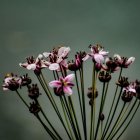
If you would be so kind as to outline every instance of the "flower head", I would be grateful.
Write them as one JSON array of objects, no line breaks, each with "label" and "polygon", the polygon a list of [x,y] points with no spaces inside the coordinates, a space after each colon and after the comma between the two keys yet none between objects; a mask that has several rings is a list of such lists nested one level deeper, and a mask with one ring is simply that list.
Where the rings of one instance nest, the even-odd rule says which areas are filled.
[{"label": "flower head", "polygon": [[83,59],[84,61],[91,57],[93,61],[93,62],[101,64],[102,62],[103,64],[104,58],[104,57],[108,55],[109,52],[103,50],[103,47],[98,44],[96,46],[92,46],[92,45],[89,46],[91,51],[91,53],[88,53]]},{"label": "flower head", "polygon": [[17,90],[20,86],[21,84],[21,80],[22,82],[21,78],[16,75],[15,75],[11,73],[12,74],[7,74],[5,77],[4,82],[3,80],[4,84],[3,85],[2,84],[3,90],[9,90],[13,91]]},{"label": "flower head", "polygon": [[74,78],[74,74],[70,74],[68,75],[64,78],[61,77],[59,80],[55,80],[50,82],[49,85],[50,87],[55,88],[56,88],[56,93],[62,95],[64,93],[69,96],[70,95],[73,93],[72,88],[74,85],[72,82],[72,81]]},{"label": "flower head", "polygon": [[75,56],[75,61],[69,62],[68,65],[68,69],[72,71],[75,71],[81,68],[83,61],[82,59],[86,56],[86,53],[84,52],[77,52],[77,54]]},{"label": "flower head", "polygon": [[118,63],[112,58],[110,57],[105,59],[105,64],[103,65],[102,66],[103,69],[107,71],[112,72],[112,73],[118,70],[119,68]]},{"label": "flower head", "polygon": [[33,70],[36,74],[40,74],[42,68],[48,67],[46,66],[50,64],[46,62],[47,61],[42,60],[40,55],[35,59],[33,56],[26,58],[27,62],[23,63],[19,63],[20,66],[25,68],[29,70]]},{"label": "flower head", "polygon": [[123,68],[128,68],[128,66],[132,64],[135,60],[135,57],[129,57],[131,58],[123,57],[119,56],[121,55],[115,54],[114,57],[119,66]]},{"label": "flower head", "polygon": [[38,84],[32,84],[32,86],[28,86],[28,96],[32,99],[37,99],[38,98],[40,94],[39,89],[37,85]]},{"label": "flower head", "polygon": [[52,70],[59,70],[60,67],[58,66],[61,65],[64,67],[67,67],[66,59],[68,54],[70,51],[70,47],[60,47],[58,48],[54,48],[52,52],[44,52],[43,55],[46,59],[47,57],[47,60],[45,61],[47,61],[49,65],[49,69]]}]

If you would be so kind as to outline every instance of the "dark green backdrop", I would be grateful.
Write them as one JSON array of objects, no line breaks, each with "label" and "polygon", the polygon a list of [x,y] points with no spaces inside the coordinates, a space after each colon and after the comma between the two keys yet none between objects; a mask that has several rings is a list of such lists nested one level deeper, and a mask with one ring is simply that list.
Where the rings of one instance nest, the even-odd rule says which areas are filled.
[{"label": "dark green backdrop", "polygon": [[[101,43],[106,49],[110,51],[112,56],[115,52],[126,56],[136,56],[136,61],[126,73],[131,80],[138,78],[140,79],[140,51],[140,1],[138,0],[0,0],[0,63],[1,65],[0,70],[1,84],[6,72],[13,72],[20,74],[27,72],[19,67],[17,63],[24,61],[25,56],[33,55],[37,56],[38,54],[51,49],[54,46],[63,44],[72,48],[72,54],[78,50],[88,50],[87,46],[92,43]],[[49,139],[42,127],[17,98],[16,94],[9,92],[3,92],[1,88],[0,101],[0,140],[47,140]],[[123,135],[122,140],[139,140],[140,138],[139,132],[140,128],[139,121],[140,115],[140,111],[138,111],[136,116],[126,133]],[[46,106],[48,112],[51,112],[50,108]],[[55,116],[51,116],[53,120],[55,120]],[[60,129],[58,125],[56,125],[56,129]],[[46,102],[42,98],[42,102]],[[63,135],[63,131],[59,132]]]}]

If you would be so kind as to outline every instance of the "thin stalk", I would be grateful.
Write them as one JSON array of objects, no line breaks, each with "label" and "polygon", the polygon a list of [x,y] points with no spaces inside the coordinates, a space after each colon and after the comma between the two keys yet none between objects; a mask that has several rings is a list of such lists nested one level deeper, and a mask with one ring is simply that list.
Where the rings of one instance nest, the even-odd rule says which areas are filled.
[{"label": "thin stalk", "polygon": [[44,128],[46,130],[53,140],[59,140],[57,138],[50,130],[43,122],[39,116],[38,114],[35,115],[36,117],[40,122]]},{"label": "thin stalk", "polygon": [[44,112],[40,104],[36,98],[35,102],[36,101],[40,107],[40,110],[42,114],[46,120],[47,122],[55,133],[58,137],[60,140],[62,140],[62,139],[58,133],[53,126]]},{"label": "thin stalk", "polygon": [[[106,124],[105,122],[105,127],[104,128],[102,137],[103,137],[105,132],[108,125],[109,120],[111,115],[114,104],[116,97],[118,89],[118,85],[117,84],[115,92],[111,106],[107,119]],[[121,67],[118,79],[119,80],[121,76],[122,72],[122,68]]]},{"label": "thin stalk", "polygon": [[[46,130],[53,140],[59,140],[57,138],[51,131],[43,122],[39,116],[38,114],[34,114],[43,126],[45,130]],[[21,100],[25,105],[29,110],[29,106],[19,93],[16,89],[17,96],[18,95]]]},{"label": "thin stalk", "polygon": [[76,139],[79,140],[78,132],[77,132],[74,122],[73,117],[71,113],[70,109],[65,96],[63,96],[65,105],[67,110],[67,112],[70,118],[71,122],[74,132]]},{"label": "thin stalk", "polygon": [[41,85],[44,90],[52,105],[55,111],[63,126],[69,138],[70,139],[71,139],[70,135],[67,129],[67,127],[66,127],[61,115],[55,102],[54,103],[54,99],[53,101],[51,97],[50,98],[51,92],[49,94],[48,91],[45,87],[44,83],[41,78],[42,77],[38,76],[37,77]]},{"label": "thin stalk", "polygon": [[84,120],[83,115],[82,104],[81,99],[79,87],[77,74],[75,70],[75,73],[76,85],[77,88],[79,101],[81,113],[82,119],[82,123],[84,121],[83,118]]},{"label": "thin stalk", "polygon": [[116,121],[115,121],[114,125],[111,130],[111,131],[108,136],[107,139],[109,138],[114,131],[115,127],[117,124],[121,116],[123,111],[126,104],[126,102],[124,102],[123,106],[118,116]]},{"label": "thin stalk", "polygon": [[84,134],[85,140],[87,140],[87,132],[86,119],[86,113],[85,104],[85,100],[84,87],[84,81],[83,68],[83,64],[80,70],[79,69],[80,73],[81,87],[82,95],[82,99],[83,111],[84,125]]},{"label": "thin stalk", "polygon": [[137,99],[136,99],[128,113],[124,119],[124,120],[120,125],[116,131],[111,138],[112,139],[118,132],[123,125],[126,121],[130,115],[137,102]]},{"label": "thin stalk", "polygon": [[121,116],[118,122],[115,127],[114,132],[122,120],[130,105],[130,102]]},{"label": "thin stalk", "polygon": [[95,93],[96,95],[95,90],[95,80],[96,82],[95,78],[96,80],[95,75],[95,65],[93,64],[92,78],[92,95],[91,100],[93,100],[93,103],[91,105],[91,117],[90,130],[90,140],[92,140],[94,137],[94,132],[95,118],[95,95],[96,97]]},{"label": "thin stalk", "polygon": [[28,109],[29,107],[29,106],[26,102],[22,97],[18,91],[17,89],[16,92],[19,97],[26,106]]},{"label": "thin stalk", "polygon": [[120,134],[116,139],[116,140],[120,140],[119,139],[125,131],[133,119],[140,105],[140,100],[139,102],[136,109],[135,110],[131,118],[123,130]]},{"label": "thin stalk", "polygon": [[105,83],[104,81],[103,86],[102,95],[100,104],[100,108],[99,112],[97,125],[96,128],[95,136],[94,140],[96,140],[97,134],[98,136],[98,131],[100,123],[100,116],[102,112],[103,104],[104,95],[105,91]]},{"label": "thin stalk", "polygon": [[[72,140],[74,140],[73,135],[71,130],[70,125],[67,118],[66,113],[65,106],[62,98],[60,96],[60,100],[63,111],[66,122],[71,136]],[[70,120],[70,119],[69,118],[69,120]]]},{"label": "thin stalk", "polygon": [[70,108],[71,107],[74,118],[78,132],[80,139],[81,140],[82,140],[79,126],[77,119],[75,110],[73,104],[72,98],[69,96],[68,99],[70,104]]},{"label": "thin stalk", "polygon": [[114,117],[116,110],[117,109],[120,98],[122,91],[123,88],[121,87],[119,95],[114,109],[111,119],[105,132],[103,138],[103,140],[106,135],[108,131]]}]

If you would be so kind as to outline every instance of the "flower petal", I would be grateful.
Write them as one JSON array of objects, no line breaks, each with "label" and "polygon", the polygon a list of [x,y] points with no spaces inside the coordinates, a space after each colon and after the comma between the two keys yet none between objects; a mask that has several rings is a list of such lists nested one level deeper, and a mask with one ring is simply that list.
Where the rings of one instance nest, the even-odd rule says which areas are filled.
[{"label": "flower petal", "polygon": [[109,52],[101,50],[100,52],[99,50],[99,54],[104,56],[108,55]]},{"label": "flower petal", "polygon": [[58,56],[63,57],[67,56],[68,52],[69,54],[70,48],[71,47],[61,47],[58,51]]},{"label": "flower petal", "polygon": [[51,63],[53,64],[50,64],[49,69],[52,70],[58,70],[59,68],[59,64],[55,63]]},{"label": "flower petal", "polygon": [[82,60],[85,61],[91,57],[87,54]]},{"label": "flower petal", "polygon": [[72,95],[73,92],[71,88],[67,86],[64,86],[63,89],[64,93],[69,96]]},{"label": "flower petal", "polygon": [[71,74],[67,75],[64,79],[65,82],[70,82],[74,79],[75,75],[74,74]]},{"label": "flower petal", "polygon": [[60,81],[56,80],[52,81],[49,83],[49,86],[53,88],[56,87],[60,87],[62,84]]},{"label": "flower petal", "polygon": [[42,53],[41,55],[40,53],[37,58],[42,59],[43,57]]},{"label": "flower petal", "polygon": [[135,61],[135,57],[131,57],[127,60],[126,65],[130,65],[131,64]]},{"label": "flower petal", "polygon": [[35,70],[36,68],[36,64],[29,64],[26,68],[29,70]]},{"label": "flower petal", "polygon": [[67,82],[67,86],[71,87],[75,85],[71,82]]},{"label": "flower petal", "polygon": [[94,60],[98,63],[102,63],[104,61],[104,57],[103,56],[99,54],[95,54],[94,56]]},{"label": "flower petal", "polygon": [[44,57],[47,57],[45,58],[49,57],[50,54],[53,54],[49,52],[45,52],[43,53]]},{"label": "flower petal", "polygon": [[19,63],[19,66],[22,67],[26,68],[29,64],[26,62],[24,63]]},{"label": "flower petal", "polygon": [[114,58],[117,58],[119,62],[120,60],[121,62],[121,56],[117,54],[114,54]]}]

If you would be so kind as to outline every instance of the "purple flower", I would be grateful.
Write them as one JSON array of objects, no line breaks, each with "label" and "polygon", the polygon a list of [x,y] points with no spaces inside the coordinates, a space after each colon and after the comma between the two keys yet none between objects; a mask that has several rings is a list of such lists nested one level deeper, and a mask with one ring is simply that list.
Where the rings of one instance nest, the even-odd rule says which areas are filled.
[{"label": "purple flower", "polygon": [[68,54],[70,50],[70,47],[61,47],[57,49],[53,49],[53,51],[51,52],[44,52],[43,55],[46,59],[47,57],[47,60],[45,61],[47,61],[49,65],[49,69],[52,70],[59,70],[60,69],[59,65],[62,65],[63,67],[67,67],[67,64],[66,59]]},{"label": "purple flower", "polygon": [[127,67],[135,61],[135,57],[125,58],[127,57],[121,57],[120,55],[116,54],[115,53],[114,57],[116,60],[116,61],[120,67],[125,68],[129,68]]},{"label": "purple flower", "polygon": [[68,75],[64,78],[61,77],[59,80],[55,80],[50,82],[49,85],[50,87],[55,88],[56,88],[56,92],[60,92],[58,94],[60,93],[61,95],[61,91],[62,92],[69,96],[70,95],[73,93],[72,88],[74,85],[72,82],[72,81],[74,78],[74,74],[70,74]]},{"label": "purple flower", "polygon": [[92,53],[88,53],[83,59],[83,61],[84,61],[91,57],[93,61],[100,64],[103,63],[104,59],[104,57],[108,55],[109,52],[103,50],[103,47],[97,44],[96,46],[90,46],[91,52]]}]

